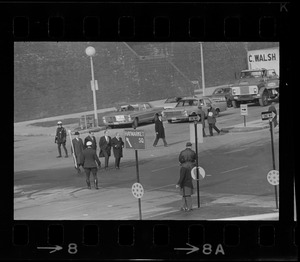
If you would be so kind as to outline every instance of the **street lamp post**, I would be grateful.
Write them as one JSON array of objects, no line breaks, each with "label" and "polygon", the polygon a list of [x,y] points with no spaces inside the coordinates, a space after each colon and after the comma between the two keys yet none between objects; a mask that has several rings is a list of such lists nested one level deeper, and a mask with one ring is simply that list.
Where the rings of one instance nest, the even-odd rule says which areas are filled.
[{"label": "street lamp post", "polygon": [[203,51],[202,42],[199,42],[200,44],[201,61],[201,74],[202,84],[202,88],[203,96],[205,96],[205,83],[204,72],[204,68],[203,55]]},{"label": "street lamp post", "polygon": [[91,67],[91,73],[92,77],[91,86],[93,94],[94,111],[95,123],[96,127],[98,127],[98,120],[97,109],[96,92],[96,83],[94,77],[93,59],[91,58],[95,55],[96,51],[95,48],[91,46],[88,46],[85,51],[88,56],[90,57]]}]

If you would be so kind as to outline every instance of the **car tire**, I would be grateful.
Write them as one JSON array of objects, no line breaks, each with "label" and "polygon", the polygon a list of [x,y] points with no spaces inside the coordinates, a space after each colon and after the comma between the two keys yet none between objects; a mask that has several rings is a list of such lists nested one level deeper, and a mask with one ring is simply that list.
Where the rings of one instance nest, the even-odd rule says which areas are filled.
[{"label": "car tire", "polygon": [[167,119],[168,123],[173,123],[173,121],[172,120],[168,120]]},{"label": "car tire", "polygon": [[268,104],[268,93],[267,92],[263,92],[262,96],[259,100],[260,107],[261,106],[267,106]]},{"label": "car tire", "polygon": [[219,117],[220,113],[220,109],[218,107],[216,110],[216,117]]}]

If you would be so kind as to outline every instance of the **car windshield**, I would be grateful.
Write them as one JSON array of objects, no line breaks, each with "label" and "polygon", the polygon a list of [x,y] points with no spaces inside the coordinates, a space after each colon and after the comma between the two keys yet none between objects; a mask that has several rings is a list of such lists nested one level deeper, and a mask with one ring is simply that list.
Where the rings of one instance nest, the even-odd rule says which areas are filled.
[{"label": "car windshield", "polygon": [[177,107],[181,107],[192,106],[196,106],[198,105],[198,101],[193,99],[189,100],[183,100],[179,101],[177,105],[175,106]]},{"label": "car windshield", "polygon": [[241,78],[255,78],[262,77],[262,71],[244,71],[246,72],[241,72]]},{"label": "car windshield", "polygon": [[215,94],[223,94],[224,92],[224,90],[222,89],[217,89],[212,93]]},{"label": "car windshield", "polygon": [[180,101],[180,98],[176,97],[172,97],[170,98],[166,98],[168,99],[164,102],[167,103],[177,103],[179,99]]},{"label": "car windshield", "polygon": [[138,105],[124,105],[119,107],[117,111],[138,111],[139,109]]}]

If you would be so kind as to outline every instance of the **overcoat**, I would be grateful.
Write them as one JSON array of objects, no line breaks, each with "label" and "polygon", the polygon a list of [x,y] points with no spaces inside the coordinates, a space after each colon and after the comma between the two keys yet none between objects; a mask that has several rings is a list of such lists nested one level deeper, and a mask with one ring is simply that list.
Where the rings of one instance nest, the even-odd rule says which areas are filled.
[{"label": "overcoat", "polygon": [[165,138],[165,133],[163,123],[164,122],[160,121],[157,117],[157,120],[155,122],[155,131],[157,134],[156,133],[157,137],[158,138]]},{"label": "overcoat", "polygon": [[113,150],[113,151],[115,158],[119,158],[123,157],[123,151],[124,143],[121,137],[120,136],[118,140],[115,136],[114,138],[112,138],[111,142]]},{"label": "overcoat", "polygon": [[88,148],[87,147],[86,143],[89,141],[92,142],[92,146],[91,147],[95,150],[97,150],[97,145],[95,136],[87,136],[84,140],[84,148]]},{"label": "overcoat", "polygon": [[215,108],[211,107],[212,108],[208,108],[207,113],[207,120],[208,124],[212,124],[216,123],[216,112]]},{"label": "overcoat", "polygon": [[[78,141],[77,138],[74,138],[72,141],[73,146],[74,150],[74,153],[76,158],[77,164],[81,164],[83,163],[82,154],[84,149],[83,144],[83,142],[81,138],[78,138]],[[72,153],[73,153],[72,147],[71,149]]]},{"label": "overcoat", "polygon": [[103,136],[100,138],[99,145],[100,148],[99,157],[103,157],[105,156],[103,152],[104,151],[106,151],[109,157],[111,154],[111,138],[112,137],[108,136],[108,143],[106,140],[105,136]]},{"label": "overcoat", "polygon": [[185,196],[188,195],[192,195],[194,187],[193,188],[193,183],[191,175],[191,168],[182,166],[180,170],[180,177],[177,183],[180,187],[181,191],[181,195]]},{"label": "overcoat", "polygon": [[187,148],[185,149],[184,150],[180,152],[179,158],[179,162],[182,164],[188,162],[194,163],[196,160],[196,155],[195,151],[191,150],[193,149]]},{"label": "overcoat", "polygon": [[85,149],[84,149],[82,154],[83,158],[83,167],[86,168],[93,168],[97,167],[97,164],[100,168],[101,164],[101,163],[97,155],[95,150],[90,147],[89,147]]}]

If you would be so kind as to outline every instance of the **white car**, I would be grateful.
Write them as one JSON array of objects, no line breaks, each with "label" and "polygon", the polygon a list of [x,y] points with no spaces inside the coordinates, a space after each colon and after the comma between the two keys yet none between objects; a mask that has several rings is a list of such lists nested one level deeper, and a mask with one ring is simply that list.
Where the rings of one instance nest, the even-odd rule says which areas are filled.
[{"label": "white car", "polygon": [[178,101],[179,101],[183,98],[182,97],[178,97],[177,96],[173,97],[170,97],[165,100],[164,105],[163,104],[164,109],[168,109],[173,108],[177,105]]}]

